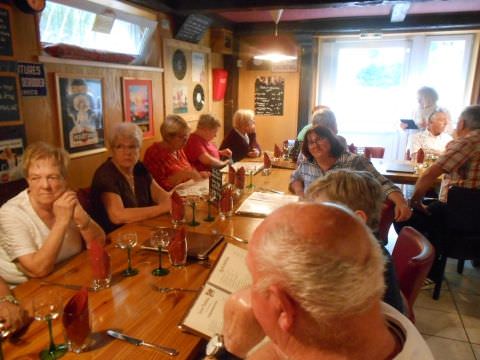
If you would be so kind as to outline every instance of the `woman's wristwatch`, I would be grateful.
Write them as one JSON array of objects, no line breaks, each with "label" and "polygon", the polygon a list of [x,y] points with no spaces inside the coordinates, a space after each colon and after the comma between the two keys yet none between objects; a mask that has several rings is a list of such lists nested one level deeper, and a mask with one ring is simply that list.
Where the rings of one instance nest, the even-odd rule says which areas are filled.
[{"label": "woman's wristwatch", "polygon": [[232,353],[228,352],[224,345],[223,335],[219,334],[215,334],[210,340],[207,344],[206,349],[206,355],[210,358],[221,360],[241,360],[241,358],[236,356]]}]

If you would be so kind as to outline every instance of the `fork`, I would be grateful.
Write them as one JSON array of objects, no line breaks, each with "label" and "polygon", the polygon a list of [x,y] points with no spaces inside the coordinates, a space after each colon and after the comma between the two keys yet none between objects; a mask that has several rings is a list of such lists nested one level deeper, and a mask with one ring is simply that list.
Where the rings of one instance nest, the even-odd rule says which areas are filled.
[{"label": "fork", "polygon": [[151,284],[151,285],[153,289],[162,293],[167,293],[173,291],[178,291],[193,292],[197,292],[201,289],[180,288],[164,287],[160,287],[154,284]]}]

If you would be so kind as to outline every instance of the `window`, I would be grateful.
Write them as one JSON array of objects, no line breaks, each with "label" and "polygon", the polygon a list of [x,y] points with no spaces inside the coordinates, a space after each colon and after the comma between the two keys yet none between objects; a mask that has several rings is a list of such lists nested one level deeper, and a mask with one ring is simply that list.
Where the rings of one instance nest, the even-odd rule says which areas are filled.
[{"label": "window", "polygon": [[386,157],[395,158],[403,158],[403,150],[399,144],[399,118],[411,118],[417,106],[416,91],[422,86],[432,86],[439,94],[438,105],[448,109],[454,123],[465,106],[469,104],[470,87],[468,83],[473,43],[473,35],[441,35],[433,36],[417,35],[384,40],[326,40],[320,42],[319,53],[319,75],[317,85],[317,104],[330,106],[337,116],[340,133],[351,143],[361,146],[369,145],[386,147]]},{"label": "window", "polygon": [[[133,55],[137,56],[142,53],[143,47],[155,28],[156,22],[141,17],[123,13],[117,10],[112,10],[88,1],[84,1],[76,4],[80,4],[84,8],[68,6],[58,3],[49,0],[46,7],[41,15],[40,22],[40,37],[42,43],[65,43],[91,49],[102,50]],[[107,11],[110,16],[116,16],[110,33],[97,32],[92,30],[97,14],[102,15]]]}]

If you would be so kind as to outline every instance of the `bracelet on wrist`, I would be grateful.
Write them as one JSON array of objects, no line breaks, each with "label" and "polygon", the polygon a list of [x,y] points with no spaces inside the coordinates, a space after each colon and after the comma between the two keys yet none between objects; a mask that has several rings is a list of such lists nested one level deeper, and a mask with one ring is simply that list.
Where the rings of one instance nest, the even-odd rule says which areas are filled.
[{"label": "bracelet on wrist", "polygon": [[91,221],[91,217],[89,215],[86,223],[82,225],[80,224],[76,224],[76,227],[81,231],[85,230],[90,225]]},{"label": "bracelet on wrist", "polygon": [[12,295],[6,295],[1,297],[0,298],[0,303],[7,302],[8,302],[15,305],[19,306],[20,304],[19,300],[17,299]]}]

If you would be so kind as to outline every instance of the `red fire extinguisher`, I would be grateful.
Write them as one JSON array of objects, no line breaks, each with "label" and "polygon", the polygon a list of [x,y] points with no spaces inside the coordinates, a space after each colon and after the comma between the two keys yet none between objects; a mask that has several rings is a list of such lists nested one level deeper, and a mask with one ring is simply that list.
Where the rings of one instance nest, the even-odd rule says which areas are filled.
[{"label": "red fire extinguisher", "polygon": [[228,74],[226,70],[218,68],[212,70],[213,74],[212,73],[213,81],[213,100],[216,101],[220,101],[224,99],[226,89]]}]

